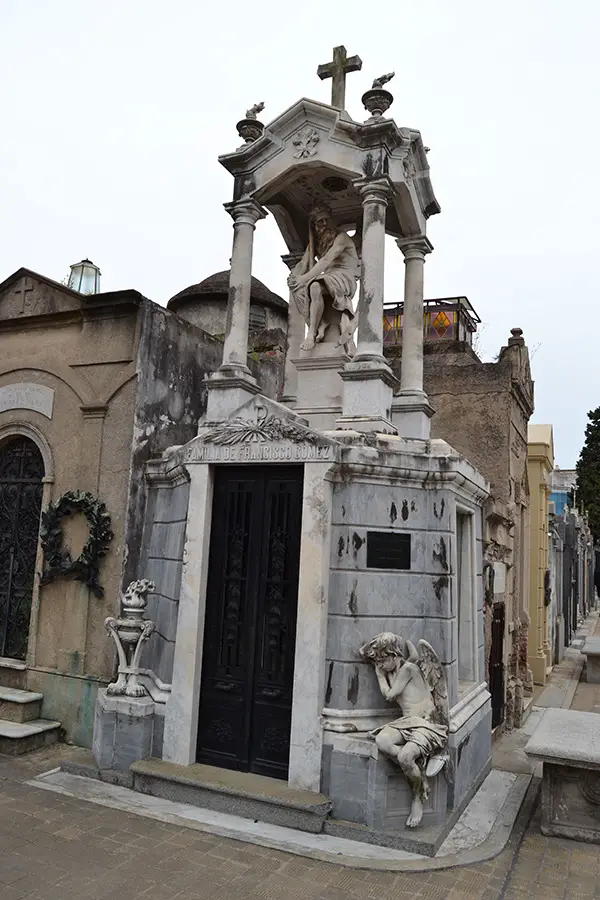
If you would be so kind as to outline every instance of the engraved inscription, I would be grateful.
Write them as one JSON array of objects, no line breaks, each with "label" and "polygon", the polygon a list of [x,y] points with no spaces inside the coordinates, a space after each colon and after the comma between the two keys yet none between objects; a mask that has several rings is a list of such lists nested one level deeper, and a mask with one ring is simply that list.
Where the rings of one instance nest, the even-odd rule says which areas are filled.
[{"label": "engraved inscription", "polygon": [[178,464],[194,462],[302,462],[325,461],[334,459],[334,447],[326,445],[321,447],[307,444],[261,444],[257,443],[226,445],[205,444],[198,442],[184,449],[178,455]]},{"label": "engraved inscription", "polygon": [[15,409],[26,409],[38,412],[50,419],[52,418],[53,412],[54,390],[43,385],[32,383],[19,383],[0,387],[0,412]]}]

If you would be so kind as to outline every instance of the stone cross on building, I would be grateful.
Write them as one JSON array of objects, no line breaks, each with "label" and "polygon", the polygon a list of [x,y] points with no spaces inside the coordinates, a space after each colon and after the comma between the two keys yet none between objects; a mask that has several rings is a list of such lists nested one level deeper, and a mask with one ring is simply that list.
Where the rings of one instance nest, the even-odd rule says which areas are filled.
[{"label": "stone cross on building", "polygon": [[359,56],[355,55],[348,59],[346,49],[343,45],[333,48],[333,60],[326,64],[319,65],[317,72],[318,77],[322,80],[332,78],[332,93],[331,106],[341,109],[345,109],[345,97],[346,73],[362,70],[362,61]]}]

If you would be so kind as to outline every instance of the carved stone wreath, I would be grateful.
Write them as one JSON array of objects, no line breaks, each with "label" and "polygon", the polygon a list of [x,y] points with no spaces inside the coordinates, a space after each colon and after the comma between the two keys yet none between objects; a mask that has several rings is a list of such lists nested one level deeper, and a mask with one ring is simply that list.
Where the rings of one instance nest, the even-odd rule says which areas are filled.
[{"label": "carved stone wreath", "polygon": [[[80,491],[71,491],[64,494],[55,504],[51,504],[42,515],[41,538],[45,566],[41,576],[41,584],[47,584],[60,577],[71,577],[86,584],[98,599],[104,597],[104,590],[99,582],[99,562],[106,554],[113,535],[110,516],[106,510],[105,504],[100,502],[93,494]],[[86,517],[89,527],[89,536],[78,559],[73,560],[69,552],[62,548],[63,535],[61,519],[81,512]]]},{"label": "carved stone wreath", "polygon": [[318,435],[293,423],[272,415],[254,421],[238,418],[217,427],[203,436],[202,441],[206,443],[229,445],[247,442],[258,442],[262,443],[270,441],[287,440],[298,442],[316,443],[320,439]]}]

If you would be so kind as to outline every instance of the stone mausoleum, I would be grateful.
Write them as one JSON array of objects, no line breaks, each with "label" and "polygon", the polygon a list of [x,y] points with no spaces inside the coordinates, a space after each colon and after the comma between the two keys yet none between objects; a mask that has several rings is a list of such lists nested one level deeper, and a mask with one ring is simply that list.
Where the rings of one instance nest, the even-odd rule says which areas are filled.
[{"label": "stone mausoleum", "polygon": [[[194,437],[170,447],[146,464],[147,499],[136,575],[141,580],[124,596],[120,619],[108,623],[120,650],[119,679],[97,695],[93,750],[99,770],[120,770],[137,790],[276,822],[434,854],[491,766],[491,703],[485,680],[483,596],[483,508],[490,492],[485,478],[444,440],[431,438],[432,409],[423,385],[423,279],[425,258],[433,249],[426,232],[429,217],[440,212],[420,131],[400,126],[387,114],[394,97],[385,86],[392,76],[377,78],[363,96],[366,118],[358,122],[345,109],[345,73],[362,67],[340,47],[318,75],[333,78],[331,105],[302,98],[265,127],[258,119],[262,105],[251,109],[237,127],[244,144],[219,159],[233,177],[233,199],[224,206],[233,219],[233,242],[222,363],[206,382],[208,397]],[[252,251],[254,230],[268,213],[274,216],[286,244],[290,291],[283,389],[278,402],[266,395],[247,364],[252,315]],[[384,276],[386,236],[392,236],[405,262],[402,359],[398,378],[384,356]]]},{"label": "stone mausoleum", "polygon": [[[231,267],[181,291],[162,308],[134,291],[100,292],[98,270],[86,259],[74,269],[68,286],[21,268],[0,285],[0,751],[16,752],[62,736],[93,749],[98,774],[150,793],[270,821],[433,854],[490,769],[492,723],[484,611],[484,539],[489,543],[489,478],[440,436],[424,380],[423,283],[428,218],[439,212],[421,133],[391,119],[390,74],[375,79],[362,98],[366,113],[354,119],[345,108],[345,78],[363,64],[340,47],[317,74],[332,79],[331,104],[301,99],[264,127],[259,103],[237,125],[242,145],[219,159],[233,177],[232,200],[224,205],[234,222]],[[275,218],[287,250],[289,301],[275,296],[252,275],[253,232],[267,214]],[[405,261],[401,359],[385,353],[384,278],[386,243]],[[513,334],[507,369],[517,371],[523,341]],[[462,303],[454,323],[458,334],[466,321]],[[513,471],[503,474],[510,493]]]}]

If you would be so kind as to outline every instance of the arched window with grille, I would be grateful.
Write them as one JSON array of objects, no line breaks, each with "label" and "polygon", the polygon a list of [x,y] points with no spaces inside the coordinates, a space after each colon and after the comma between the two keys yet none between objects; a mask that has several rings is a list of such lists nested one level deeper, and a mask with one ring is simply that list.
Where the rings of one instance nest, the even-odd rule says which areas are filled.
[{"label": "arched window with grille", "polygon": [[0,657],[26,659],[32,597],[39,532],[43,488],[44,464],[40,450],[30,438],[19,436],[12,436],[0,442]]}]

